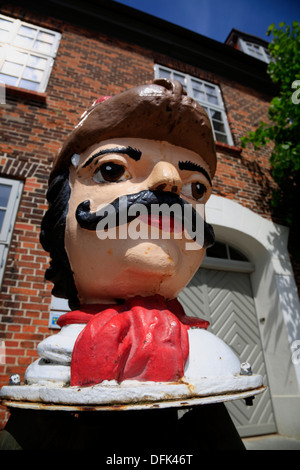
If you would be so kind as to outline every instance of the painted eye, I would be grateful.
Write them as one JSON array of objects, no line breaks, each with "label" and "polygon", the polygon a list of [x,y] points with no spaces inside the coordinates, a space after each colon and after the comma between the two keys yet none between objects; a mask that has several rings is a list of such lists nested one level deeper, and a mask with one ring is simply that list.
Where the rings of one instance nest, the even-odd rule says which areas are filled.
[{"label": "painted eye", "polygon": [[95,172],[93,177],[94,181],[98,183],[107,182],[119,182],[124,181],[130,178],[129,174],[125,167],[119,164],[112,162],[106,162],[101,165]]},{"label": "painted eye", "polygon": [[204,194],[205,194],[207,190],[204,184],[197,182],[196,183],[192,183],[191,187],[192,189],[192,194],[194,198],[198,200],[202,200],[204,198]]},{"label": "painted eye", "polygon": [[193,198],[201,203],[204,199],[205,194],[207,191],[207,189],[205,185],[199,182],[195,182],[184,185],[182,189],[182,193],[189,197],[193,197]]}]

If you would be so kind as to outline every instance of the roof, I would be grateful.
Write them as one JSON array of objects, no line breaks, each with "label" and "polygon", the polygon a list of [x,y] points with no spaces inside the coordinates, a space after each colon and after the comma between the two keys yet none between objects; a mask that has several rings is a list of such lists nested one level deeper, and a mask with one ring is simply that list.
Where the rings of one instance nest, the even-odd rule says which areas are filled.
[{"label": "roof", "polygon": [[244,39],[246,41],[252,42],[256,44],[258,44],[264,47],[268,48],[269,43],[268,41],[254,35],[249,34],[233,28],[226,39],[224,43],[230,46],[233,44],[231,44],[232,40],[235,43],[238,38]]},{"label": "roof", "polygon": [[46,15],[61,19],[69,23],[97,31],[133,44],[138,45],[216,74],[271,95],[275,92],[271,80],[266,72],[267,64],[238,50],[225,44],[156,17],[124,5],[112,0],[43,0],[43,2],[36,2],[36,0],[11,0],[11,2],[42,15]]}]

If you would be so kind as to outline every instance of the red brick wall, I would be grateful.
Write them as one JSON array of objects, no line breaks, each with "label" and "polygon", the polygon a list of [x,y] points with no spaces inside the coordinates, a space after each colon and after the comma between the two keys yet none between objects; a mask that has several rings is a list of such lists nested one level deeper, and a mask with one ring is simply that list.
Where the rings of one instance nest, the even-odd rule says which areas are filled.
[{"label": "red brick wall", "polygon": [[[241,137],[251,130],[255,130],[260,120],[267,120],[270,97],[222,77],[192,66],[171,59],[161,54],[154,54],[154,61],[169,67],[216,84],[220,86],[232,135],[234,146],[225,145],[221,143],[217,144],[218,164],[216,175],[214,179],[214,194],[232,199],[266,218],[273,217],[270,205],[270,193],[274,183],[270,175],[269,157],[270,153],[270,147],[255,152],[251,146],[242,151],[241,146]],[[277,222],[281,219],[277,216]]]},{"label": "red brick wall", "polygon": [[[98,96],[114,94],[130,87],[153,80],[153,68],[155,61],[219,84],[222,90],[235,147],[218,146],[219,165],[215,181],[215,193],[235,200],[265,217],[271,218],[268,197],[272,183],[269,176],[268,155],[266,151],[254,154],[251,150],[240,152],[240,137],[267,115],[268,98],[208,72],[169,59],[137,46],[133,46],[91,31],[87,31],[50,18],[36,16],[21,9],[6,7],[1,13],[47,28],[62,32],[62,39],[45,95],[16,93],[15,89],[7,89],[7,104],[1,109],[2,119],[0,157],[1,166],[0,175],[24,180],[24,188],[11,244],[0,296],[1,339],[5,341],[6,351],[6,363],[0,365],[0,387],[8,382],[11,373],[19,373],[22,379],[27,366],[37,357],[36,350],[38,343],[51,333],[48,326],[51,285],[44,284],[44,272],[48,264],[48,258],[39,243],[39,232],[41,219],[46,207],[45,195],[47,188],[47,180],[53,158],[68,132],[78,121],[80,116]],[[7,417],[3,410],[0,414],[2,425]]]},{"label": "red brick wall", "polygon": [[[39,234],[41,219],[46,207],[45,193],[52,160],[67,134],[79,120],[82,113],[101,95],[115,94],[137,84],[152,80],[153,76],[153,62],[150,53],[137,47],[133,47],[97,34],[81,30],[54,20],[34,16],[19,9],[8,8],[1,13],[63,33],[62,38],[45,96],[33,93],[17,94],[11,89],[7,88],[6,104],[1,110],[1,118],[0,175],[24,180],[24,188],[13,235],[0,295],[0,314],[1,324],[0,339],[5,341],[6,364],[0,364],[0,386],[7,384],[11,373],[20,373],[22,381],[27,367],[37,356],[36,352],[37,344],[52,333],[48,328],[49,309],[51,298],[51,285],[44,282],[44,273],[48,263],[48,257],[39,243]],[[0,410],[0,418],[3,424],[5,420],[5,412]]]}]

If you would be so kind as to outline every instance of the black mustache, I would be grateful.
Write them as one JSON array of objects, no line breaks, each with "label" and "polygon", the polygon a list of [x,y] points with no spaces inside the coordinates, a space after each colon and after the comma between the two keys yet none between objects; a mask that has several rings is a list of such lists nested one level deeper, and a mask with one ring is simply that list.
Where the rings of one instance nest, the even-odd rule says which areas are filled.
[{"label": "black mustache", "polygon": [[[79,204],[76,210],[76,219],[81,228],[92,231],[96,231],[98,223],[105,218],[108,218],[108,227],[118,226],[125,222],[129,223],[141,214],[128,215],[129,208],[136,204],[143,205],[150,211],[153,204],[163,205],[164,203],[170,207],[176,204],[181,207],[180,221],[183,227],[188,229],[190,227],[192,230],[191,236],[195,240],[196,227],[202,226],[197,224],[202,223],[202,219],[194,207],[175,193],[160,191],[143,190],[138,193],[119,197],[107,206],[101,209],[101,214],[94,212],[90,212],[90,201],[87,200]],[[213,245],[215,241],[214,231],[211,225],[204,221],[204,247],[207,248]],[[191,217],[190,223],[185,223],[184,206],[189,206]],[[174,215],[178,220],[178,215],[175,210]]]}]

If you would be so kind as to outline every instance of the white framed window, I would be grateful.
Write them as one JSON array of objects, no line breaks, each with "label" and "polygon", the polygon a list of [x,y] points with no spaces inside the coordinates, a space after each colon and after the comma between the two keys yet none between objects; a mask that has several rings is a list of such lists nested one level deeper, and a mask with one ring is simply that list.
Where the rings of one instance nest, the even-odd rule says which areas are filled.
[{"label": "white framed window", "polygon": [[232,246],[225,243],[216,241],[214,245],[207,249],[206,255],[200,268],[212,269],[226,271],[232,271],[248,273],[252,273],[255,269],[254,264],[241,252],[237,249]]},{"label": "white framed window", "polygon": [[267,63],[269,63],[271,59],[267,48],[261,45],[256,44],[239,38],[239,44],[240,50],[244,51],[243,52],[256,58]]},{"label": "white framed window", "polygon": [[48,82],[61,37],[60,33],[56,32],[20,21],[20,20],[0,15],[0,81],[6,84],[39,92],[45,92]]},{"label": "white framed window", "polygon": [[13,229],[22,192],[23,187],[23,183],[20,181],[0,177],[0,285],[1,285],[6,263],[7,257],[12,235]]},{"label": "white framed window", "polygon": [[181,82],[188,95],[198,101],[205,110],[210,118],[214,134],[215,140],[221,142],[231,145],[233,145],[233,141],[228,123],[224,104],[219,86],[203,80],[201,80],[190,75],[179,72],[164,66],[158,65],[156,64],[154,69],[155,73],[155,78],[165,78],[177,80]]}]

